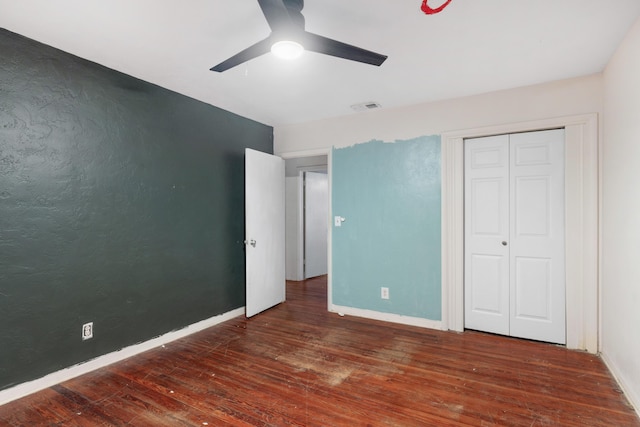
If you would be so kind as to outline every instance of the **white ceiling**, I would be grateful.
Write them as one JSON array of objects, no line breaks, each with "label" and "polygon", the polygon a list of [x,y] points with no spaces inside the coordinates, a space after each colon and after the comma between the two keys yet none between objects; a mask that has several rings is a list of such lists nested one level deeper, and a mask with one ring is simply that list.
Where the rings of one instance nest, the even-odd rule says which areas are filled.
[{"label": "white ceiling", "polygon": [[[0,26],[82,57],[269,125],[277,126],[357,113],[349,106],[372,100],[390,108],[504,89],[601,72],[630,27],[640,14],[640,0],[452,0],[449,6],[437,15],[426,15],[420,11],[422,0],[306,0],[303,12],[309,31],[388,55],[388,59],[381,68],[308,52],[295,62],[279,60],[268,54],[223,73],[210,72],[209,68],[268,35],[270,30],[255,0],[0,0]],[[443,4],[445,0],[429,0],[431,8]]]}]

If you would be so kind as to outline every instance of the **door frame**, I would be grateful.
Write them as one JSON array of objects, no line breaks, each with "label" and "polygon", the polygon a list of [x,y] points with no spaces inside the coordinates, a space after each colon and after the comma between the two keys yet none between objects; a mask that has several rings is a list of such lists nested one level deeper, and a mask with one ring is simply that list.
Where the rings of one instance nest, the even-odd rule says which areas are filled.
[{"label": "door frame", "polygon": [[598,117],[596,113],[501,125],[442,133],[442,314],[443,328],[462,332],[464,328],[464,140],[468,138],[559,128],[565,128],[565,235],[567,348],[585,350],[596,354],[599,350],[599,175]]},{"label": "door frame", "polygon": [[327,244],[327,260],[328,264],[327,283],[327,310],[330,310],[332,303],[332,235],[333,227],[331,226],[332,204],[332,150],[331,146],[326,148],[278,153],[278,156],[285,160],[297,158],[321,156],[327,156],[327,168],[328,190],[328,206],[329,218]]}]

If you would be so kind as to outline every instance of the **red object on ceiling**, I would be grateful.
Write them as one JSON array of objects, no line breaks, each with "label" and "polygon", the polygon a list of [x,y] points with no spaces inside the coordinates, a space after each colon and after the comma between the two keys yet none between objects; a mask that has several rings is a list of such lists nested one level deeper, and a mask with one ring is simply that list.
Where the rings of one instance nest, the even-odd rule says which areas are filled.
[{"label": "red object on ceiling", "polygon": [[444,8],[448,6],[451,1],[452,0],[447,0],[445,3],[440,6],[436,8],[431,8],[428,4],[428,0],[423,0],[422,4],[421,9],[424,13],[429,15],[434,14],[441,12]]}]

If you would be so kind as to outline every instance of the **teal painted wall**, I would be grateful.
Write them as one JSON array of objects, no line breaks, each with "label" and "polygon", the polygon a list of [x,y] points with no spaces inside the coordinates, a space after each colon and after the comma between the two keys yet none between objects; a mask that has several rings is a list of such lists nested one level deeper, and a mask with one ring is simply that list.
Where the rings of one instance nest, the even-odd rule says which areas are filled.
[{"label": "teal painted wall", "polygon": [[[416,139],[391,143],[375,141],[332,150],[332,217],[341,216],[346,219],[340,228],[333,226],[332,243],[332,302],[337,305],[441,321],[441,153],[439,136],[424,136]],[[381,300],[379,289],[384,286],[389,288],[390,300]]]}]

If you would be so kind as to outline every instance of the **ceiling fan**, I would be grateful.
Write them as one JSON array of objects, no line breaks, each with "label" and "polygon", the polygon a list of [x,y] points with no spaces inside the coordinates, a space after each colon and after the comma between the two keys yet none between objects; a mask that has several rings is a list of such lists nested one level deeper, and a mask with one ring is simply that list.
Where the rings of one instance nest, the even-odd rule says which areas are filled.
[{"label": "ceiling fan", "polygon": [[304,17],[301,12],[304,6],[304,0],[257,0],[271,30],[271,34],[265,39],[260,41],[213,67],[210,71],[222,72],[269,52],[277,42],[288,41],[301,45],[306,50],[373,65],[379,66],[388,58],[386,56],[306,31]]}]

